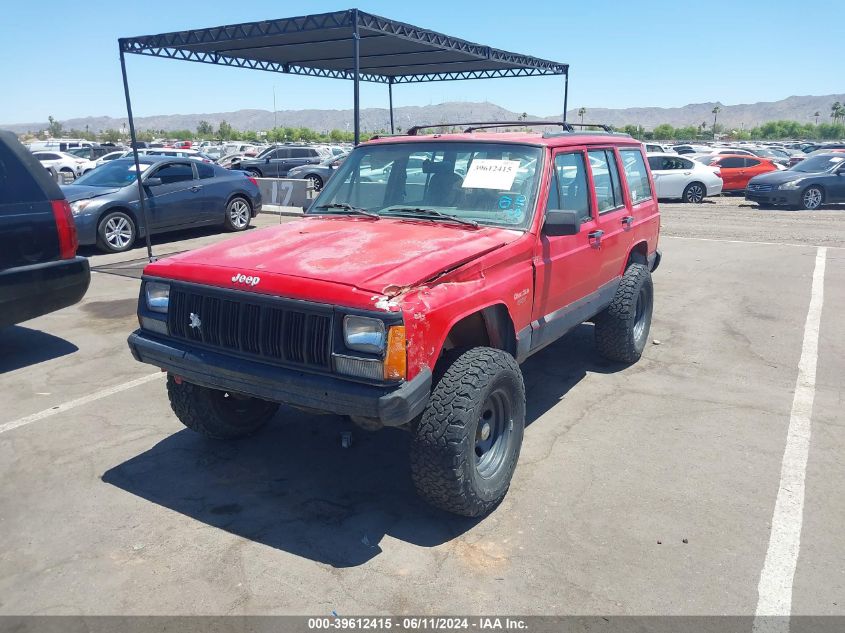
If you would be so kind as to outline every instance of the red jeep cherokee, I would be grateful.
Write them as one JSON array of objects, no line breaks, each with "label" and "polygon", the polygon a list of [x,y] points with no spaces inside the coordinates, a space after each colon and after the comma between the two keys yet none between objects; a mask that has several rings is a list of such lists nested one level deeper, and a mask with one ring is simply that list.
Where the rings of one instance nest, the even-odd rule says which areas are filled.
[{"label": "red jeep cherokee", "polygon": [[138,310],[141,328],[128,338],[134,358],[168,371],[167,389],[173,410],[186,426],[209,437],[225,439],[251,434],[274,417],[280,402],[308,410],[346,415],[364,428],[404,427],[413,434],[410,457],[412,478],[419,493],[433,505],[466,516],[484,515],[500,502],[509,487],[523,440],[526,399],[519,363],[587,319],[594,322],[598,352],[617,362],[638,361],[648,338],[653,302],[652,272],[658,265],[659,210],[641,144],[627,135],[591,132],[529,133],[469,133],[379,138],[355,148],[301,220],[262,230],[150,264],[144,271]]}]

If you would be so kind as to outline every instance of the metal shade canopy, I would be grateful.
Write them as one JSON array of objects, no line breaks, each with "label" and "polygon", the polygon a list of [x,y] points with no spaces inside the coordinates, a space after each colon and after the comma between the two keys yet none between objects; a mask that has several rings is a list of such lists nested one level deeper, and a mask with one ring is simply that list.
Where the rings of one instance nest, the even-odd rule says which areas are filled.
[{"label": "metal shade canopy", "polygon": [[[118,39],[131,139],[135,147],[136,141],[124,56],[134,54],[292,74],[352,80],[354,85],[353,100],[355,145],[360,141],[359,82],[364,81],[388,84],[391,134],[394,130],[392,84],[436,81],[552,75],[565,75],[563,120],[566,121],[569,65],[492,48],[354,9],[329,13]],[[143,190],[139,177],[138,182],[142,211],[146,219]]]}]

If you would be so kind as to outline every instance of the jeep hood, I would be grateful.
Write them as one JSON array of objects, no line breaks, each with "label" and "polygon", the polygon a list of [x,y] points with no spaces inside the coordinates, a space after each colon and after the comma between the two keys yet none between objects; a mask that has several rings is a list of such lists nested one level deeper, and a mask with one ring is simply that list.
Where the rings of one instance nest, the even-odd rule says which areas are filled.
[{"label": "jeep hood", "polygon": [[[147,267],[146,274],[180,278],[179,272],[189,268],[210,267],[236,273],[265,277],[280,275],[340,284],[380,294],[390,287],[412,287],[457,267],[519,238],[523,232],[493,227],[473,228],[455,224],[412,219],[384,218],[377,220],[355,217],[339,216],[309,218],[253,232],[213,245],[168,258]],[[203,276],[197,269],[190,275],[193,280]],[[219,275],[208,275],[210,280],[225,278]],[[270,290],[257,286],[254,291]]]}]

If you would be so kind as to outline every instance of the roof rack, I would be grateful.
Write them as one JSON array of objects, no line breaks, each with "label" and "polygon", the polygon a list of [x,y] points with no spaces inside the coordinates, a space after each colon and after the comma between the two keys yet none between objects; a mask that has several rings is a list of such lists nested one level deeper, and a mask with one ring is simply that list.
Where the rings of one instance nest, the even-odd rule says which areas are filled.
[{"label": "roof rack", "polygon": [[410,136],[414,136],[418,134],[420,130],[432,128],[457,127],[465,127],[464,133],[469,133],[477,130],[504,127],[514,127],[557,126],[561,127],[564,133],[572,133],[576,131],[574,127],[598,127],[608,134],[614,132],[611,126],[605,124],[585,123],[571,123],[567,122],[550,120],[530,121],[519,120],[519,121],[459,122],[421,125],[409,127],[406,134]]}]

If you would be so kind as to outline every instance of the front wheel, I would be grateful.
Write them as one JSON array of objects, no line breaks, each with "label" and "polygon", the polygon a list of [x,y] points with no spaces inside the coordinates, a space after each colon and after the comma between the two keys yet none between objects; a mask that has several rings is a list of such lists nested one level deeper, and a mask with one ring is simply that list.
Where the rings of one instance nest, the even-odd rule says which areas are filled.
[{"label": "front wheel", "polygon": [[454,360],[434,387],[428,404],[415,428],[411,448],[411,471],[414,484],[420,496],[434,506],[459,515],[477,517],[488,513],[503,499],[509,487],[519,455],[524,432],[526,404],[525,390],[521,371],[512,356],[500,350],[482,347],[468,350]]},{"label": "front wheel", "polygon": [[821,188],[816,186],[811,186],[804,190],[801,199],[801,208],[805,210],[816,210],[822,205],[824,198],[824,194]]},{"label": "front wheel", "polygon": [[172,410],[183,424],[188,428],[212,439],[234,439],[252,434],[274,417],[279,408],[279,404],[237,394],[203,387],[182,381],[178,381],[171,375],[167,377],[167,390]]},{"label": "front wheel", "polygon": [[233,231],[242,231],[247,229],[250,223],[252,210],[249,202],[242,198],[236,197],[231,200],[227,206],[225,220],[225,225],[228,230]]},{"label": "front wheel", "polygon": [[112,253],[124,252],[132,247],[137,237],[137,230],[133,220],[128,214],[118,211],[107,214],[100,220],[97,233],[97,241],[100,248],[105,251]]},{"label": "front wheel", "polygon": [[599,351],[608,360],[626,363],[634,363],[640,359],[648,338],[653,310],[653,286],[651,276],[647,266],[641,263],[632,263],[626,270],[620,282],[612,303],[594,318],[596,343]]},{"label": "front wheel", "polygon": [[684,202],[697,204],[701,203],[706,195],[705,187],[701,183],[693,182],[686,187],[683,193],[683,198]]}]

